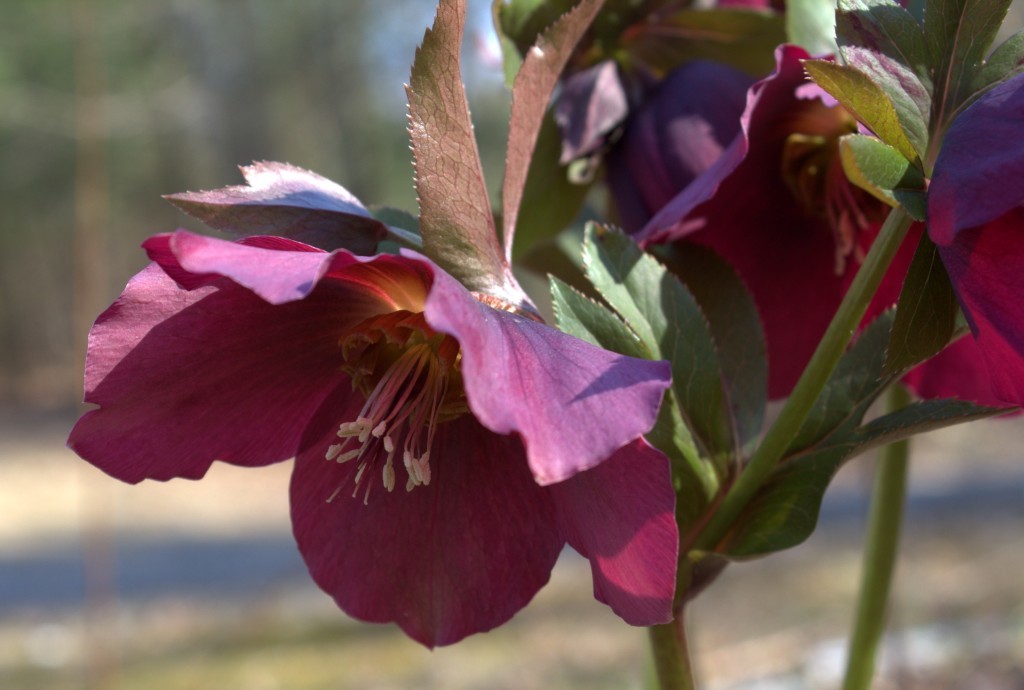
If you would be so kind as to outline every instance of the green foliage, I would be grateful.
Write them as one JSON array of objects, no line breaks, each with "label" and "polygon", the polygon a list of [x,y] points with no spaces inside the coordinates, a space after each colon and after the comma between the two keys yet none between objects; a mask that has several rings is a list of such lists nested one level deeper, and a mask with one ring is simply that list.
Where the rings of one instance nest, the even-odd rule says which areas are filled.
[{"label": "green foliage", "polygon": [[758,77],[768,74],[774,67],[773,50],[779,44],[786,41],[783,15],[746,9],[721,8],[717,9],[685,9],[676,11],[653,22],[638,23],[620,37],[617,47],[617,57],[626,69],[641,67],[643,73],[665,75],[685,62],[696,59],[704,59],[724,63]]},{"label": "green foliage", "polygon": [[523,191],[523,197],[515,227],[515,241],[512,247],[512,258],[517,260],[526,256],[539,245],[555,236],[577,217],[591,184],[576,184],[570,181],[567,168],[559,163],[562,145],[560,133],[550,110],[545,116],[537,139]]},{"label": "green foliage", "polygon": [[799,45],[813,55],[832,53],[836,52],[835,31],[835,0],[790,0],[786,6],[786,34],[789,42]]},{"label": "green foliage", "polygon": [[1000,45],[987,59],[983,68],[977,72],[971,84],[971,89],[976,93],[984,90],[1021,72],[1024,68],[1024,30],[1013,35]]},{"label": "green foliage", "polygon": [[[818,84],[835,98],[860,121],[866,125],[881,139],[894,148],[909,161],[915,161],[923,157],[925,142],[915,135],[913,144],[889,95],[866,74],[852,67],[823,60],[809,60],[803,64],[808,73]],[[910,131],[916,131],[916,127],[912,127]]]},{"label": "green foliage", "polygon": [[920,25],[903,7],[888,0],[869,2],[865,0],[840,0],[836,20],[837,37],[841,56],[846,63],[862,71],[884,90],[892,102],[903,125],[919,153],[925,149],[933,88],[927,50]]},{"label": "green foliage", "polygon": [[[871,449],[920,433],[1004,413],[1008,409],[987,407],[959,400],[933,400],[916,402],[863,425],[862,421],[868,409],[886,387],[895,384],[906,368],[890,371],[885,369],[886,347],[890,340],[894,318],[891,311],[880,317],[865,330],[840,362],[786,455],[733,526],[719,551],[732,558],[749,558],[792,547],[803,541],[814,531],[824,493],[836,472],[848,460]],[[907,368],[917,362],[906,362]]]},{"label": "green foliage", "polygon": [[676,276],[680,277],[695,298],[708,322],[718,354],[728,399],[737,447],[747,450],[757,438],[762,426],[767,400],[767,364],[766,345],[759,313],[753,298],[730,264],[709,249],[693,243],[665,246],[659,255]]},{"label": "green foliage", "polygon": [[893,207],[902,206],[916,220],[925,221],[925,181],[920,171],[892,147],[873,137],[858,134],[844,135],[839,142],[841,159],[847,178],[854,184],[868,192],[881,201]]},{"label": "green foliage", "polygon": [[973,94],[972,85],[987,53],[1007,13],[1011,0],[930,0],[925,4],[924,35],[933,71],[935,88],[931,131],[938,132],[943,130],[957,108]]},{"label": "green foliage", "polygon": [[938,353],[953,339],[956,328],[959,308],[951,282],[934,243],[924,234],[921,239],[909,269],[900,296],[882,373],[905,370],[917,362],[923,361]]}]

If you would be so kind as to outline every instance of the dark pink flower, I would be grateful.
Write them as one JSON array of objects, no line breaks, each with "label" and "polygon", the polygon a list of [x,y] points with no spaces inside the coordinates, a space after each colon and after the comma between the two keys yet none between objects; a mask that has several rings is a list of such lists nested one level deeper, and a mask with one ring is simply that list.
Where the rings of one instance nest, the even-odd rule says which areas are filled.
[{"label": "dark pink flower", "polygon": [[[754,296],[764,325],[768,351],[770,396],[787,396],[828,325],[888,210],[884,205],[847,182],[838,154],[838,138],[858,130],[855,119],[806,79],[800,60],[810,56],[797,46],[781,46],[776,53],[777,71],[751,86],[746,93],[746,106],[735,122],[740,133],[726,146],[710,127],[703,136],[693,128],[670,128],[673,109],[694,99],[673,91],[658,91],[656,99],[638,114],[620,145],[628,151],[631,147],[651,148],[639,134],[659,125],[665,142],[644,171],[634,165],[633,180],[650,197],[644,214],[626,212],[638,206],[614,185],[615,200],[623,206],[627,227],[646,245],[692,241],[713,249],[733,265]],[[914,245],[909,241],[871,308],[868,319],[894,302]],[[692,152],[717,149],[725,149],[698,174],[678,172],[690,163]],[[709,84],[690,92],[698,94],[715,87]]]},{"label": "dark pink flower", "polygon": [[[928,191],[928,233],[938,248],[974,337],[973,344],[991,379],[991,389],[998,400],[1018,404],[1024,403],[1024,309],[1020,298],[1024,284],[1024,148],[1020,143],[1024,118],[1024,75],[1018,75],[990,89],[955,118],[945,134]],[[945,368],[949,373],[958,374],[956,369]]]},{"label": "dark pink flower", "polygon": [[68,444],[84,458],[123,481],[202,477],[214,460],[254,467],[296,457],[291,494],[294,533],[314,580],[348,613],[366,621],[394,621],[415,639],[429,646],[447,644],[504,622],[525,605],[545,582],[565,542],[591,560],[595,595],[630,623],[644,625],[670,620],[678,542],[667,460],[641,439],[652,426],[670,374],[666,363],[631,359],[594,347],[529,318],[486,305],[430,261],[414,253],[360,257],[341,249],[330,253],[281,237],[253,237],[229,243],[181,231],[148,239],[144,246],[153,261],[97,321],[89,337],[85,400],[100,406],[79,419]]}]

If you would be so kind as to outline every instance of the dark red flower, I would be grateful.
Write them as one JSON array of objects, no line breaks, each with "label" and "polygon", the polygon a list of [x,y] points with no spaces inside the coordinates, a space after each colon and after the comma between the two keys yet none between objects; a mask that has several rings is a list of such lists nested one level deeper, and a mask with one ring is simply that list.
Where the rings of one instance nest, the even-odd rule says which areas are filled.
[{"label": "dark red flower", "polygon": [[396,621],[409,635],[428,646],[448,644],[506,621],[542,587],[566,542],[592,561],[595,595],[630,623],[644,625],[670,620],[678,539],[668,461],[641,438],[652,426],[670,374],[666,363],[631,359],[592,346],[531,319],[484,304],[436,265],[415,253],[359,257],[341,249],[330,253],[281,237],[253,237],[230,243],[183,232],[149,238],[144,246],[153,261],[97,321],[89,337],[85,400],[100,406],[81,417],[68,444],[84,458],[121,480],[201,478],[215,459],[251,467],[296,457],[291,493],[294,534],[313,577],[347,613],[367,621]]}]

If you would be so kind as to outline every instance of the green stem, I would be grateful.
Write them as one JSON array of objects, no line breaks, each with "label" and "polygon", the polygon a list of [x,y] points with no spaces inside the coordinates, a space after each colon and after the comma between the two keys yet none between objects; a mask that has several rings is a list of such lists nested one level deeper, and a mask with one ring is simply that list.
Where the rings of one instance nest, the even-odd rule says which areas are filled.
[{"label": "green stem", "polygon": [[681,608],[675,620],[669,623],[649,627],[648,633],[658,681],[659,690],[696,690],[686,635],[683,611]]},{"label": "green stem", "polygon": [[695,547],[700,550],[711,550],[719,543],[733,523],[767,479],[799,430],[857,329],[870,302],[912,223],[912,219],[900,207],[891,211],[812,357],[776,420],[697,540]]},{"label": "green stem", "polygon": [[[858,603],[849,645],[849,654],[843,690],[867,690],[871,684],[878,645],[885,627],[885,614],[895,566],[905,497],[910,441],[902,440],[886,447],[877,466],[868,525]],[[890,389],[888,404],[890,412],[910,404],[910,396],[902,386],[897,385]]]}]

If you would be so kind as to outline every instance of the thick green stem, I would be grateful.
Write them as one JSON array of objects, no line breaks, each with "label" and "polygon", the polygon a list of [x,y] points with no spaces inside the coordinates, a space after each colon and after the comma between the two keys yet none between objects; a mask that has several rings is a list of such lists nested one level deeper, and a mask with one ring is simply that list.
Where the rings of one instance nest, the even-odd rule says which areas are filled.
[{"label": "thick green stem", "polygon": [[767,479],[799,430],[857,329],[870,302],[912,223],[912,219],[900,208],[891,211],[812,357],[776,420],[697,540],[695,549],[712,550]]},{"label": "thick green stem", "polygon": [[696,690],[685,629],[683,610],[679,610],[676,620],[669,623],[650,627],[648,633],[658,681],[659,690]]},{"label": "thick green stem", "polygon": [[[878,645],[885,627],[885,613],[895,567],[906,489],[909,449],[909,441],[903,440],[886,447],[877,466],[868,525],[858,603],[849,645],[849,653],[843,690],[866,690],[870,688]],[[891,411],[901,408],[910,403],[910,396],[902,386],[896,385],[890,390],[888,403]]]}]

